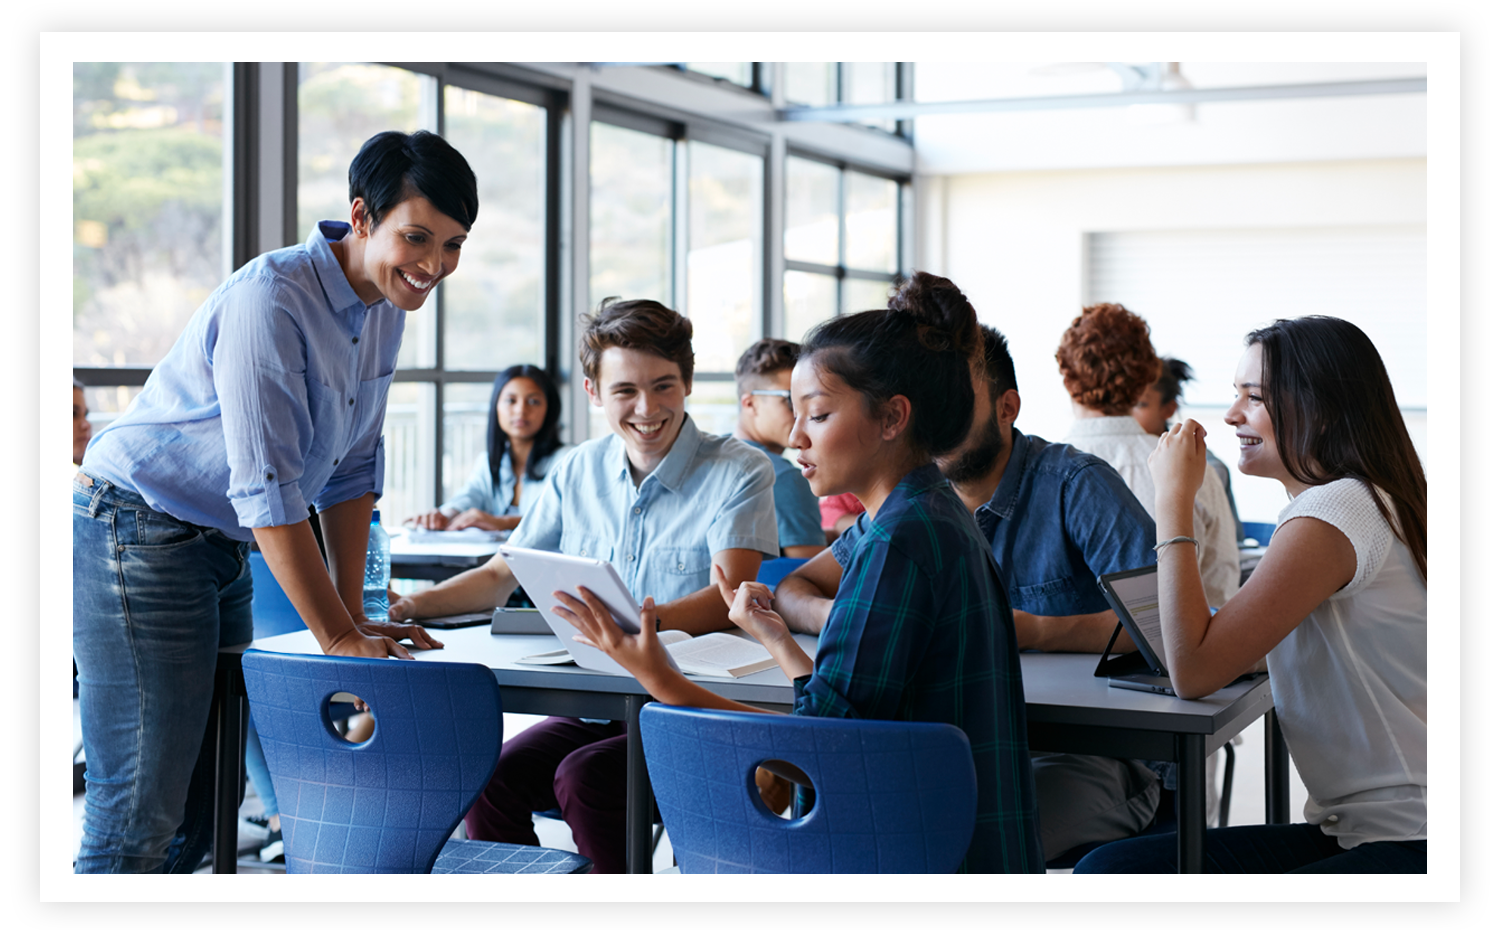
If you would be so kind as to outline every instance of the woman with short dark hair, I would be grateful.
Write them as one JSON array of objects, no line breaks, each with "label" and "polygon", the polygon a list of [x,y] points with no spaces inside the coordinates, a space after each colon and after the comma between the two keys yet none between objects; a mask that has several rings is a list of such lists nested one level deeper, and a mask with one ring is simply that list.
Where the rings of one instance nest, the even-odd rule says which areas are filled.
[{"label": "woman with short dark hair", "polygon": [[[1242,590],[1210,618],[1190,537],[1193,489],[1204,480],[1204,429],[1191,418],[1163,434],[1149,464],[1156,481],[1160,610],[1168,670],[1178,695],[1190,698],[1212,693],[1263,657],[1268,664],[1277,717],[1308,793],[1305,823],[1230,827],[1208,831],[1204,857],[1207,872],[1425,873],[1427,821],[1427,492],[1425,474],[1404,423],[1380,355],[1365,334],[1346,320],[1317,316],[1278,322],[1251,333],[1235,379],[1237,397],[1225,418],[1240,439],[1240,472],[1281,482],[1290,498],[1264,556]],[[1176,836],[1165,835],[1121,841],[1101,847],[1079,862],[1077,872],[1174,871]]]},{"label": "woman with short dark hair", "polygon": [[[434,133],[385,132],[368,139],[349,167],[349,220],[319,222],[304,244],[266,253],[233,273],[199,308],[129,410],[90,442],[74,486],[74,635],[88,782],[79,872],[192,872],[210,845],[212,750],[205,743],[217,651],[252,639],[250,542],[257,543],[270,569],[327,654],[411,657],[398,640],[408,638],[419,648],[439,646],[418,627],[367,618],[362,607],[364,564],[373,503],[384,487],[383,419],[407,312],[419,310],[436,285],[454,271],[478,209],[475,177],[460,154]],[[309,521],[309,502],[317,507],[327,566]]]}]

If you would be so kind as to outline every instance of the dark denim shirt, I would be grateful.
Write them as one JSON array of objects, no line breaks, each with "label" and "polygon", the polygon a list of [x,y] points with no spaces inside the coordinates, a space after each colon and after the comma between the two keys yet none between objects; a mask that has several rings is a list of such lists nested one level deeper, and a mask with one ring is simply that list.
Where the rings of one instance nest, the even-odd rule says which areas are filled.
[{"label": "dark denim shirt", "polygon": [[[1050,442],[1012,428],[1013,450],[992,500],[978,508],[974,516],[1006,581],[1011,607],[1041,616],[1065,616],[1094,613],[1110,609],[1098,585],[1097,576],[1154,564],[1155,523],[1116,471],[1103,460],[1067,444]],[[866,515],[834,544],[834,553],[840,560],[869,527]]]},{"label": "dark denim shirt", "polygon": [[1012,428],[1013,450],[993,498],[974,514],[1006,581],[1012,607],[1041,616],[1065,616],[1110,610],[1098,586],[1097,576],[1154,564],[1155,523],[1116,471],[1103,460],[1067,444],[1050,442]]}]

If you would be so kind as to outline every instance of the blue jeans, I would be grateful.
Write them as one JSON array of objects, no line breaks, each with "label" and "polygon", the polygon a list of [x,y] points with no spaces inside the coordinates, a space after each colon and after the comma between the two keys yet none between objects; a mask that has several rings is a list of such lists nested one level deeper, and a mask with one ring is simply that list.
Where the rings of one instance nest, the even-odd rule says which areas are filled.
[{"label": "blue jeans", "polygon": [[[1345,851],[1335,838],[1324,833],[1316,824],[1297,824],[1237,826],[1207,831],[1204,849],[1204,871],[1212,873],[1297,874],[1362,874],[1427,873],[1426,841],[1384,842],[1367,843]],[[1177,835],[1170,833],[1128,839],[1103,845],[1079,861],[1074,874],[1096,873],[1129,874],[1177,872]]]},{"label": "blue jeans", "polygon": [[248,546],[214,530],[187,524],[151,509],[139,495],[93,477],[91,487],[75,479],[73,490],[74,647],[87,768],[84,828],[76,872],[191,872],[200,864],[212,841],[214,746],[206,738],[218,649],[252,639],[251,592]]}]

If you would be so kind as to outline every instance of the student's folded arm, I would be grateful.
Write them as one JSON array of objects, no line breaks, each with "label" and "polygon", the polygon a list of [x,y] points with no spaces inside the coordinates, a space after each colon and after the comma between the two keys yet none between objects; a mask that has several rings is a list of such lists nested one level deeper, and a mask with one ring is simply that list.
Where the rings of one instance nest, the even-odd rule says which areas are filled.
[{"label": "student's folded arm", "polygon": [[831,549],[826,548],[783,578],[776,588],[774,608],[782,617],[793,632],[818,634],[825,625],[842,576],[842,570]]}]

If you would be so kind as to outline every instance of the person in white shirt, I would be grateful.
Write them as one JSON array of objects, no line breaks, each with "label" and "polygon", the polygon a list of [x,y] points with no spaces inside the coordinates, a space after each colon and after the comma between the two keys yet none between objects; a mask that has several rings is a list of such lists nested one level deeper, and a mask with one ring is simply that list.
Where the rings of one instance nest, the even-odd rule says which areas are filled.
[{"label": "person in white shirt", "polygon": [[[1073,401],[1075,423],[1063,441],[1105,460],[1116,469],[1149,513],[1155,518],[1155,487],[1146,461],[1158,442],[1130,414],[1144,393],[1156,383],[1162,367],[1150,340],[1150,328],[1143,319],[1118,304],[1103,303],[1086,307],[1066,330],[1056,355],[1065,385]],[[1196,490],[1193,514],[1195,538],[1199,540],[1198,560],[1205,591],[1212,606],[1222,606],[1239,588],[1240,569],[1234,517],[1221,483],[1204,481]]]},{"label": "person in white shirt", "polygon": [[[1208,831],[1204,859],[1209,872],[1425,873],[1427,869],[1426,479],[1379,354],[1359,327],[1337,318],[1316,316],[1278,322],[1251,333],[1235,378],[1237,398],[1225,419],[1240,439],[1240,473],[1279,480],[1290,496],[1265,556],[1240,593],[1211,615],[1191,545],[1193,494],[1205,471],[1204,429],[1191,418],[1164,434],[1149,464],[1155,480],[1162,627],[1170,676],[1178,695],[1192,699],[1220,688],[1262,656],[1268,663],[1276,711],[1297,768],[1308,788],[1305,823],[1232,827]],[[1168,835],[1125,840],[1099,848],[1079,862],[1076,872],[1171,872],[1177,837]]]}]

